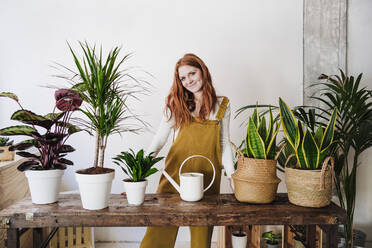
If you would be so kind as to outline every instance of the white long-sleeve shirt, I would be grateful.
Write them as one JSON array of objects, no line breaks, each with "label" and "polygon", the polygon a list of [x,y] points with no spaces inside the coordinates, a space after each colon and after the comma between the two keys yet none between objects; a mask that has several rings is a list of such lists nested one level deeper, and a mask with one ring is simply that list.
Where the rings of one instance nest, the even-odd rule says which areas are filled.
[{"label": "white long-sleeve shirt", "polygon": [[[222,156],[222,164],[225,169],[228,178],[230,178],[232,173],[234,172],[234,168],[232,152],[231,147],[229,142],[230,138],[230,118],[231,114],[230,105],[229,103],[222,120],[220,124],[220,140]],[[147,153],[154,152],[156,156],[164,146],[173,130],[172,127],[174,123],[174,119],[169,121],[167,117],[163,115],[159,128],[150,145],[147,150]],[[222,101],[223,97],[218,97],[218,103],[215,112],[209,114],[209,120],[217,120],[216,117],[219,108]],[[174,138],[176,138],[179,130],[176,130],[174,134]]]}]

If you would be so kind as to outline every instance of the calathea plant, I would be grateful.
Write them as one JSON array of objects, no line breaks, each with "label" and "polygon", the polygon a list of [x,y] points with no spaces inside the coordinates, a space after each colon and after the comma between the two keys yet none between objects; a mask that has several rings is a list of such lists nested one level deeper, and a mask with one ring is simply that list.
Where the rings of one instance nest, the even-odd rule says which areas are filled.
[{"label": "calathea plant", "polygon": [[[18,98],[15,94],[7,92],[0,93],[0,97],[7,97],[12,99],[17,102],[21,109],[12,114],[11,119],[23,123],[23,125],[12,126],[0,129],[0,135],[9,136],[28,136],[30,139],[25,140],[12,146],[12,150],[17,150],[17,154],[22,157],[31,159],[18,165],[18,170],[22,171],[30,169],[37,170],[60,169],[65,169],[67,165],[73,165],[73,162],[63,157],[75,149],[69,145],[64,144],[70,135],[81,130],[69,123],[72,113],[80,107],[82,100],[77,92],[67,89],[60,89],[55,92],[55,97],[56,103],[52,113],[41,115],[36,114],[29,110],[24,109],[20,103]],[[39,153],[33,153],[24,151],[34,146]],[[40,133],[39,128],[43,128],[46,132]],[[56,109],[62,111],[57,113]]]},{"label": "calathea plant", "polygon": [[0,146],[11,146],[13,144],[13,140],[9,141],[9,138],[0,137]]},{"label": "calathea plant", "polygon": [[113,162],[119,166],[123,170],[125,174],[129,176],[130,181],[135,182],[143,181],[147,177],[159,171],[155,168],[151,168],[158,162],[160,161],[165,157],[156,157],[151,153],[145,157],[143,148],[136,153],[130,148],[130,152],[121,152],[120,154],[113,158]]},{"label": "calathea plant", "polygon": [[333,109],[331,116],[326,127],[319,126],[316,130],[315,133],[301,122],[302,121],[296,119],[293,113],[286,103],[279,97],[279,107],[282,125],[285,136],[285,140],[288,147],[291,149],[297,160],[296,167],[303,169],[319,169],[323,161],[329,153],[334,136],[334,133],[337,116],[337,108]]},{"label": "calathea plant", "polygon": [[279,121],[274,121],[271,109],[269,111],[269,121],[267,126],[265,117],[258,114],[257,107],[248,121],[247,135],[244,142],[246,148],[242,149],[244,156],[251,158],[262,159],[274,159],[275,155],[276,142],[276,138],[280,125]]}]

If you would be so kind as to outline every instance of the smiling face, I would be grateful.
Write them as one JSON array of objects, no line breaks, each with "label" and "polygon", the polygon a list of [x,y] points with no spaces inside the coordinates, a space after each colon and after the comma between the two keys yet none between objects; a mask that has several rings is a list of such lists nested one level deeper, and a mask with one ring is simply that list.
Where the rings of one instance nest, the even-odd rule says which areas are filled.
[{"label": "smiling face", "polygon": [[199,68],[187,65],[183,65],[178,68],[178,71],[179,79],[184,87],[189,91],[194,94],[200,91],[201,90],[203,85],[202,74],[201,70]]}]

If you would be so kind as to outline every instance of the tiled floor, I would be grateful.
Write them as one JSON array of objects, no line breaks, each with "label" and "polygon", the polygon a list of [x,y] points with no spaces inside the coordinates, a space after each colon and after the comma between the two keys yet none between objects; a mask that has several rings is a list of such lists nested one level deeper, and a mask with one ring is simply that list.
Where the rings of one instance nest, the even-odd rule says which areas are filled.
[{"label": "tiled floor", "polygon": [[[139,247],[139,243],[131,242],[133,243],[125,242],[120,242],[110,243],[107,242],[103,243],[97,243],[95,244],[95,248],[137,248]],[[184,243],[177,243],[175,246],[175,248],[189,248],[190,246],[190,244],[186,242],[182,242]],[[217,248],[217,246],[214,242],[211,247],[212,248]]]}]

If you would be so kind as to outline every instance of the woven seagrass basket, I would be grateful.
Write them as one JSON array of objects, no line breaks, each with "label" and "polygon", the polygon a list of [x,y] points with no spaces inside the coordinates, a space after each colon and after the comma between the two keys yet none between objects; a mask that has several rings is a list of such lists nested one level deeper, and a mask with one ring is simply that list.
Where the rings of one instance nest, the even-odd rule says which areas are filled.
[{"label": "woven seagrass basket", "polygon": [[272,202],[275,198],[276,193],[278,185],[281,180],[277,177],[276,172],[276,160],[269,160],[248,158],[241,155],[239,155],[238,163],[238,167],[235,173],[231,174],[234,182],[234,194],[238,201],[252,203],[259,203],[263,204]]},{"label": "woven seagrass basket", "polygon": [[293,204],[306,207],[317,207],[317,208],[326,206],[330,204],[332,196],[332,173],[333,167],[327,166],[323,166],[323,170],[308,170],[288,168],[285,169],[285,180],[288,193],[289,201]]}]

